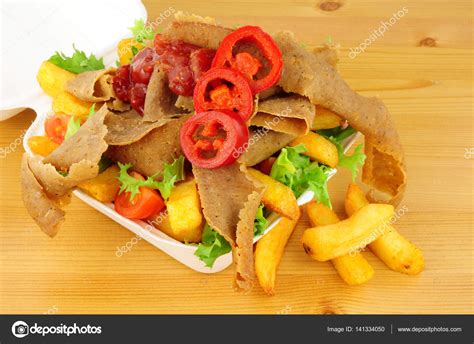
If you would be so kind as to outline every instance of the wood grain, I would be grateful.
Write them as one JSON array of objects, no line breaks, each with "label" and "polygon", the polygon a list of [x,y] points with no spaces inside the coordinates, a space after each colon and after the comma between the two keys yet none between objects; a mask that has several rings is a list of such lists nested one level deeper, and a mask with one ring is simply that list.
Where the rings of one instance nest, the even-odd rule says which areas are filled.
[{"label": "wood grain", "polygon": [[[306,46],[318,45],[330,36],[341,45],[340,71],[352,87],[366,95],[382,97],[395,119],[406,151],[410,182],[403,203],[409,210],[395,226],[424,251],[427,269],[419,276],[406,276],[389,270],[369,252],[363,253],[375,268],[375,277],[365,286],[351,287],[344,284],[329,263],[317,263],[306,256],[299,242],[303,230],[309,226],[307,218],[303,217],[290,241],[280,266],[275,297],[267,297],[258,287],[249,294],[237,294],[231,289],[232,269],[213,275],[200,274],[185,267],[144,241],[140,241],[119,259],[114,252],[133,237],[132,233],[75,199],[68,208],[67,221],[54,241],[42,234],[25,212],[20,198],[19,167],[22,148],[18,141],[35,116],[31,110],[0,124],[0,148],[9,147],[13,150],[0,160],[0,313],[318,313],[473,313],[473,178],[474,156],[467,160],[464,156],[466,149],[473,147],[473,83],[472,74],[473,46],[472,3],[468,0],[448,1],[383,1],[335,1],[343,5],[333,11],[323,11],[318,1],[180,1],[144,1],[151,20],[168,8],[217,17],[225,25],[259,24],[271,32],[281,29],[293,30]],[[405,5],[409,12],[354,60],[349,57],[350,49],[364,41],[373,30]],[[347,172],[342,171],[329,183],[335,209],[342,215],[343,197],[350,177]]]}]

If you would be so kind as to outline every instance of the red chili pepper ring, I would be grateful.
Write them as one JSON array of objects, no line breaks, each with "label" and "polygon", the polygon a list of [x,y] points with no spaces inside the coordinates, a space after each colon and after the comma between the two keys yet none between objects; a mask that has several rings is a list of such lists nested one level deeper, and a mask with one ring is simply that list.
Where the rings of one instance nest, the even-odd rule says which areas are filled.
[{"label": "red chili pepper ring", "polygon": [[[254,94],[258,93],[269,88],[275,84],[280,79],[283,64],[281,51],[271,36],[258,27],[254,26],[245,26],[236,30],[224,38],[217,51],[212,63],[212,68],[223,67],[227,67],[238,70],[248,78],[249,84]],[[255,45],[260,51],[262,55],[271,66],[269,71],[263,76],[259,76],[258,73],[263,63],[255,56],[247,52],[240,52],[235,55],[235,49],[239,42],[249,42]]]},{"label": "red chili pepper ring", "polygon": [[249,85],[245,77],[237,71],[226,68],[212,68],[201,76],[195,88],[193,97],[195,109],[197,113],[212,110],[216,110],[236,113],[245,121],[251,116],[253,109],[253,96]]},{"label": "red chili pepper ring", "polygon": [[180,132],[180,140],[183,151],[188,160],[195,166],[208,169],[224,166],[232,163],[241,155],[244,143],[248,141],[249,133],[248,128],[243,120],[238,114],[231,112],[225,113],[218,111],[200,112],[189,118],[184,124]]}]

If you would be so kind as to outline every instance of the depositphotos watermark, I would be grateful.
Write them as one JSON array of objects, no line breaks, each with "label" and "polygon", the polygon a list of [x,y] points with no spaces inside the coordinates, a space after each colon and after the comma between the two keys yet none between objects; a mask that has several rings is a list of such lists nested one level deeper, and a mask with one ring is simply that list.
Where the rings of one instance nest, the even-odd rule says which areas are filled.
[{"label": "depositphotos watermark", "polygon": [[[125,253],[130,252],[133,248],[142,238],[141,236],[137,234],[137,235],[133,236],[131,240],[130,240],[124,245],[120,247],[117,246],[117,248],[115,254],[118,258],[122,257]],[[145,225],[145,231],[146,229],[149,233],[150,232],[163,222],[167,216],[168,218],[168,210],[166,210],[161,213],[154,219]]]},{"label": "depositphotos watermark", "polygon": [[16,151],[17,147],[21,146],[26,131],[25,129],[19,137],[18,137],[8,145],[4,147],[0,147],[0,158],[4,158],[11,153],[13,153]]},{"label": "depositphotos watermark", "polygon": [[[26,134],[29,129],[24,129],[21,133],[21,134],[12,141],[6,146],[4,147],[0,147],[0,159],[5,157],[10,154],[15,152],[16,151],[18,147],[22,146],[23,141]],[[34,133],[41,124],[40,121],[32,121],[29,127]]]},{"label": "depositphotos watermark", "polygon": [[405,205],[398,209],[395,214],[390,217],[388,221],[383,222],[375,228],[371,235],[367,238],[357,247],[352,248],[348,254],[352,257],[359,253],[363,251],[367,245],[371,243],[379,237],[385,234],[395,222],[396,222],[410,209]]},{"label": "depositphotos watermark", "polygon": [[259,141],[263,137],[268,134],[269,131],[274,127],[279,124],[281,120],[291,114],[292,110],[289,106],[281,112],[281,116],[274,116],[271,121],[265,121],[265,125],[256,130],[246,143],[244,143],[243,146],[238,148],[239,149],[234,148],[232,154],[234,158],[237,158],[247,151],[249,147],[250,147]]},{"label": "depositphotos watermark", "polygon": [[474,157],[474,147],[470,147],[472,148],[465,148],[464,157],[466,159],[472,159],[470,158]]},{"label": "depositphotos watermark", "polygon": [[403,8],[394,13],[389,19],[388,21],[380,21],[381,25],[378,28],[373,30],[369,36],[361,43],[356,48],[351,48],[349,54],[349,58],[353,59],[357,57],[360,53],[364,52],[367,48],[379,38],[384,36],[385,32],[399,21],[403,17],[408,13],[408,7],[403,7]]},{"label": "depositphotos watermark", "polygon": [[75,323],[72,325],[61,324],[56,326],[40,326],[35,321],[34,325],[30,326],[25,322],[20,320],[12,324],[11,330],[13,335],[18,338],[23,338],[29,335],[39,335],[43,336],[50,335],[64,335],[68,336],[75,335],[88,335],[101,334],[102,330],[101,326],[92,326],[89,324],[80,326]]},{"label": "depositphotos watermark", "polygon": [[147,24],[145,26],[142,30],[136,33],[136,37],[129,42],[119,50],[118,54],[119,58],[123,55],[128,53],[134,45],[141,41],[150,34],[156,31],[159,26],[169,17],[177,11],[171,6],[160,14],[154,21]]}]

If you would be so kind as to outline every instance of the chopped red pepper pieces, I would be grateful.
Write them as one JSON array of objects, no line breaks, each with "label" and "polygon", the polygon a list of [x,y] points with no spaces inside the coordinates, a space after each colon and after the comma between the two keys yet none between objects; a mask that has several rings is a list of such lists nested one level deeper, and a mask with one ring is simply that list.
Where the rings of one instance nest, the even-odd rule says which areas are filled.
[{"label": "chopped red pepper pieces", "polygon": [[235,54],[235,59],[231,63],[231,68],[238,70],[250,80],[257,74],[259,70],[262,66],[262,63],[258,59],[254,57],[249,53],[245,52]]},{"label": "chopped red pepper pieces", "polygon": [[196,112],[202,112],[212,110],[216,110],[236,113],[245,121],[251,116],[253,109],[253,97],[252,92],[246,79],[242,74],[237,71],[226,68],[213,68],[201,76],[194,90],[194,104]]},{"label": "chopped red pepper pieces", "polygon": [[180,134],[180,138],[181,146],[186,157],[194,166],[211,169],[227,165],[233,163],[243,152],[243,145],[248,141],[249,133],[248,128],[243,120],[238,114],[231,112],[224,113],[219,111],[210,111],[198,113],[187,120],[181,129]]},{"label": "chopped red pepper pieces", "polygon": [[[271,36],[266,33],[258,27],[254,26],[245,26],[236,30],[224,38],[217,51],[212,63],[212,68],[225,67],[233,68],[238,70],[248,78],[253,94],[258,93],[273,86],[279,80],[281,73],[283,64],[281,51]],[[248,45],[251,44],[257,48],[265,61],[258,60],[258,56],[253,56],[248,52],[238,52],[239,43]]]},{"label": "chopped red pepper pieces", "polygon": [[212,137],[217,136],[220,125],[217,121],[212,121],[205,124],[201,133],[203,136]]}]

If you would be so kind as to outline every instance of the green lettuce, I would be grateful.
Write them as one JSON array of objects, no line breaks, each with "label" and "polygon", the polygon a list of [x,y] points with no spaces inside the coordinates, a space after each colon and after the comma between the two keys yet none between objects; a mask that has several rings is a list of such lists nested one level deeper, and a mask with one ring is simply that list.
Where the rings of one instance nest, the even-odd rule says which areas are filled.
[{"label": "green lettuce", "polygon": [[80,118],[76,118],[73,116],[72,116],[69,121],[68,124],[64,138],[64,140],[67,140],[74,135],[75,135],[80,128],[81,124],[81,122]]},{"label": "green lettuce", "polygon": [[153,189],[158,189],[165,202],[167,201],[172,190],[176,182],[184,179],[184,157],[180,156],[179,158],[174,160],[173,164],[164,164],[164,169],[162,175],[162,181],[156,181],[155,179],[158,175],[149,177],[145,180],[139,180],[129,175],[128,170],[133,166],[130,164],[123,164],[119,162],[118,164],[120,171],[118,179],[121,185],[120,188],[119,193],[126,192],[130,192],[130,198],[132,201],[139,192],[139,187],[147,187]]},{"label": "green lettuce", "polygon": [[231,247],[229,243],[218,233],[214,230],[206,223],[203,231],[202,240],[199,244],[194,254],[202,261],[205,263],[206,267],[212,268],[216,259],[221,256],[231,251]]},{"label": "green lettuce", "polygon": [[88,71],[99,70],[105,68],[103,58],[98,59],[94,54],[90,54],[88,58],[85,52],[76,49],[73,45],[74,52],[71,57],[66,56],[63,52],[57,52],[49,58],[49,62],[50,62],[61,68],[76,74],[82,73]]},{"label": "green lettuce", "polygon": [[[69,120],[65,135],[65,140],[69,139],[71,137],[77,133],[81,126],[81,119],[73,116]],[[92,116],[95,112],[95,104],[94,104],[90,107],[89,111],[88,118]]]},{"label": "green lettuce", "polygon": [[[135,20],[134,25],[134,26],[129,28],[133,35],[136,41],[142,43],[144,39],[145,40],[153,40],[156,33],[152,28],[151,26],[147,26],[144,20],[142,19],[138,19],[140,20]],[[134,55],[136,54],[134,51]],[[133,48],[132,51],[133,53]]]},{"label": "green lettuce", "polygon": [[93,115],[95,114],[95,104],[96,103],[92,104],[89,110],[88,117],[89,118]]},{"label": "green lettuce", "polygon": [[317,201],[322,203],[331,208],[331,204],[327,188],[327,181],[332,169],[327,166],[315,162],[311,162],[309,157],[302,154],[307,151],[304,145],[302,144],[296,146],[283,148],[273,165],[270,176],[291,188],[297,198],[305,191],[310,190],[314,193],[314,197]]},{"label": "green lettuce", "polygon": [[263,212],[264,205],[260,205],[258,209],[257,210],[254,222],[254,236],[259,236],[264,234],[264,232],[268,225],[268,221],[264,216],[264,210]]},{"label": "green lettuce", "polygon": [[339,162],[338,166],[345,168],[351,171],[353,181],[355,181],[360,167],[363,166],[366,158],[366,155],[362,152],[363,146],[361,143],[355,149],[352,155],[346,155],[343,148],[341,144],[334,142],[338,150]]},{"label": "green lettuce", "polygon": [[363,146],[362,144],[358,145],[355,149],[351,156],[344,153],[344,149],[342,145],[342,141],[356,132],[352,127],[348,127],[344,129],[339,127],[333,129],[323,130],[317,131],[320,135],[324,136],[334,143],[337,148],[338,152],[339,163],[338,166],[346,168],[351,172],[353,181],[355,181],[360,167],[363,166],[366,158],[366,155],[362,152]]}]

